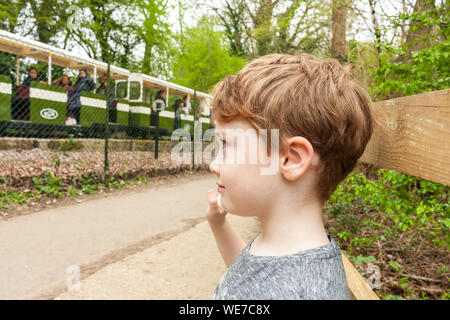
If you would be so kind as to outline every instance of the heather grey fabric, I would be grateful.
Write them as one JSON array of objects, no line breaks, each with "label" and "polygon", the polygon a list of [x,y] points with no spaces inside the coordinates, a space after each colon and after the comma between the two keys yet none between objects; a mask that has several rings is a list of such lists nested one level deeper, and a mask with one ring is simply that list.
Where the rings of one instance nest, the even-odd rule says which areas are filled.
[{"label": "heather grey fabric", "polygon": [[329,300],[350,299],[345,273],[340,250],[332,236],[328,234],[329,243],[319,247],[284,256],[256,256],[249,253],[249,249],[256,237],[249,242],[222,277],[214,292],[213,299],[220,300],[313,300],[324,299]]}]

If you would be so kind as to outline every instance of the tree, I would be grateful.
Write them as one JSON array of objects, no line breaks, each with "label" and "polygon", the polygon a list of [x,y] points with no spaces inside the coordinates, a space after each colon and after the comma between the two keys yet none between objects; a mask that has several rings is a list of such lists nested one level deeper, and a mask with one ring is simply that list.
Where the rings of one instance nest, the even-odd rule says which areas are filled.
[{"label": "tree", "polygon": [[[407,42],[399,45],[387,43],[383,46],[380,58],[380,66],[374,70],[373,77],[375,84],[371,91],[379,99],[391,98],[447,88],[450,86],[450,70],[448,62],[450,55],[450,42],[448,38],[450,29],[447,23],[442,24],[450,19],[448,4],[444,2],[441,6],[431,6],[430,2],[425,3],[417,0],[412,13],[402,13],[392,22],[396,26],[406,21],[405,25],[409,25],[409,30],[406,38]],[[423,33],[427,29],[430,33]]]},{"label": "tree", "polygon": [[275,15],[276,24],[274,29],[273,44],[273,52],[282,53],[288,53],[293,54],[301,52],[306,52],[321,55],[326,52],[329,41],[328,31],[330,28],[330,7],[327,1],[296,0],[292,2],[282,10],[276,10],[280,12]]},{"label": "tree", "polygon": [[178,50],[172,59],[173,81],[182,85],[202,91],[207,92],[211,90],[213,86],[227,75],[235,73],[245,65],[246,61],[239,57],[233,57],[229,55],[230,49],[229,45],[224,40],[226,37],[223,33],[213,30],[212,25],[217,21],[210,21],[207,17],[203,17],[195,28],[186,28],[182,44],[182,50]]},{"label": "tree", "polygon": [[250,16],[253,23],[253,27],[251,31],[251,35],[256,42],[256,53],[259,57],[267,54],[272,51],[271,46],[273,36],[272,19],[274,8],[278,4],[280,0],[252,0],[250,4],[254,4],[254,10],[251,10],[249,5],[247,5],[247,11]]},{"label": "tree", "polygon": [[347,61],[347,53],[346,30],[346,26],[347,6],[346,0],[333,0],[332,9],[332,40],[331,51],[332,57],[338,59],[342,61]]},{"label": "tree", "polygon": [[115,47],[111,50],[115,53],[114,62],[115,64],[123,68],[136,72],[141,72],[141,61],[136,57],[134,53],[135,49],[142,41],[136,31],[136,26],[132,24],[122,24],[121,33],[113,33],[111,37],[113,41],[109,42]]},{"label": "tree", "polygon": [[[293,1],[287,9],[283,12],[276,16],[276,26],[277,32],[274,38],[274,51],[278,52],[287,53],[291,52],[294,47],[292,41],[297,35],[295,30],[292,35],[289,34],[289,30],[297,10],[300,6],[301,1]],[[306,2],[306,7],[303,13],[303,17],[306,15],[310,7],[311,2]],[[295,29],[298,30],[298,28],[304,21],[300,22],[300,19]]]},{"label": "tree", "polygon": [[329,27],[330,7],[327,2],[313,0],[225,0],[220,7],[213,7],[220,20],[231,46],[233,55],[237,52],[244,52],[246,57],[254,57],[272,53],[290,53],[307,52],[321,54],[329,41],[328,31]]},{"label": "tree", "polygon": [[121,65],[125,67],[130,66],[125,56],[131,53],[133,49],[138,43],[133,27],[135,14],[134,9],[134,0],[130,1],[122,0],[78,0],[73,3],[80,11],[73,14],[79,16],[77,20],[78,26],[72,26],[66,23],[66,30],[70,39],[74,41],[85,50],[90,57],[101,60],[105,62],[109,61],[112,63]]},{"label": "tree", "polygon": [[411,57],[411,53],[425,48],[429,48],[431,44],[430,41],[430,35],[434,33],[430,24],[424,24],[423,17],[425,12],[435,12],[436,6],[434,0],[416,0],[414,7],[411,24],[406,36],[407,52],[407,57]]},{"label": "tree", "polygon": [[10,0],[12,1],[4,0],[0,0],[0,28],[8,31],[14,33],[17,25],[19,24],[19,18],[24,8],[24,4],[23,1],[17,0]]},{"label": "tree", "polygon": [[376,9],[375,9],[377,1],[378,0],[369,0],[369,3],[372,21],[374,33],[375,35],[375,44],[377,51],[378,57],[379,57],[381,50],[382,43],[381,38],[381,32],[376,13]]},{"label": "tree", "polygon": [[64,29],[66,18],[67,20],[67,15],[64,10],[68,6],[68,2],[64,0],[30,0],[26,1],[20,1],[24,7],[29,4],[34,21],[34,25],[36,29],[37,39],[42,42],[49,44],[54,37],[61,31]]},{"label": "tree", "polygon": [[245,10],[246,6],[244,0],[225,0],[222,4],[223,8],[216,7],[212,7],[213,11],[216,13],[219,18],[225,29],[225,35],[228,39],[230,46],[231,54],[234,56],[248,56],[248,51],[246,47],[248,38],[245,33]]},{"label": "tree", "polygon": [[137,3],[139,12],[143,14],[143,21],[139,24],[135,26],[140,39],[144,42],[145,47],[143,61],[142,59],[141,69],[143,73],[156,76],[161,73],[161,67],[157,67],[163,62],[157,58],[166,57],[165,53],[168,49],[169,38],[171,34],[167,20],[167,0],[139,0]]}]

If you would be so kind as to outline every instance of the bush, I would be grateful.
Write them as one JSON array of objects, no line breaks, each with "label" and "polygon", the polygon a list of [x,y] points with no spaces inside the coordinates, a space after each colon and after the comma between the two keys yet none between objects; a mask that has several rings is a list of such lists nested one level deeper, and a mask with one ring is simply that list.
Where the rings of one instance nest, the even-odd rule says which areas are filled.
[{"label": "bush", "polygon": [[[368,179],[364,173],[352,172],[337,188],[324,208],[324,215],[328,230],[336,237],[341,247],[362,268],[376,257],[376,263],[380,268],[386,281],[391,277],[398,282],[402,274],[420,274],[423,278],[440,279],[448,276],[448,251],[450,247],[450,216],[449,187],[390,170],[381,169],[377,171],[378,177],[373,180]],[[403,298],[418,298],[428,297],[431,293],[420,293],[426,285],[415,279],[409,278],[398,284],[404,290]],[[441,289],[437,289],[432,294],[442,289],[442,297],[446,297],[445,290],[448,290],[448,281],[442,280]],[[385,287],[380,293],[388,294],[392,293]],[[433,283],[440,282],[436,279]]]}]

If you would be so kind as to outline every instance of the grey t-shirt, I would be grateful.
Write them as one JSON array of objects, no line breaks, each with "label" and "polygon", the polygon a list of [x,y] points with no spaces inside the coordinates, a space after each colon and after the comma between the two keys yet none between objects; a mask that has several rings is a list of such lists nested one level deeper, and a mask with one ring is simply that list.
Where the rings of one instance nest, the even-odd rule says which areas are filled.
[{"label": "grey t-shirt", "polygon": [[223,275],[214,292],[213,299],[220,300],[316,300],[320,299],[329,300],[349,300],[350,297],[340,250],[332,236],[328,234],[330,242],[326,245],[292,254],[280,256],[255,256],[249,252],[250,247],[256,237],[251,240]]}]

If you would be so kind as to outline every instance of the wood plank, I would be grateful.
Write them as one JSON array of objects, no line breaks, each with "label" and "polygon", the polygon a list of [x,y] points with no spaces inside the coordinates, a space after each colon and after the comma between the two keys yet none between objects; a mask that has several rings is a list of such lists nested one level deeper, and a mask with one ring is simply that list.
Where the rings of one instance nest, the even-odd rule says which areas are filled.
[{"label": "wood plank", "polygon": [[360,161],[381,167],[416,176],[420,178],[444,184],[450,186],[450,89],[437,91],[378,102],[373,104],[373,109],[377,123],[372,136]]},{"label": "wood plank", "polygon": [[350,294],[352,300],[379,300],[379,298],[373,290],[369,286],[365,280],[358,271],[347,258],[343,252],[342,254],[342,258]]}]

